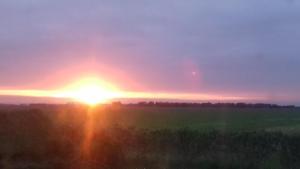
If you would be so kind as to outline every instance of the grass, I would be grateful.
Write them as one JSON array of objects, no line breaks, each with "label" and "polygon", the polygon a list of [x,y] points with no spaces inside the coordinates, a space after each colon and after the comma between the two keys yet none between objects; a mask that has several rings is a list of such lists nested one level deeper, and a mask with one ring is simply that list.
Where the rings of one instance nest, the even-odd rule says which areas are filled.
[{"label": "grass", "polygon": [[241,131],[264,130],[283,130],[296,131],[300,129],[300,108],[282,108],[278,109],[266,108],[173,108],[151,107],[123,107],[115,109],[113,108],[104,110],[108,113],[107,120],[123,126],[133,126],[138,128],[153,129],[168,129],[189,128],[203,131],[210,130],[220,130]]},{"label": "grass", "polygon": [[147,129],[151,130],[164,129],[175,129],[188,128],[200,131],[209,131],[213,130],[230,131],[253,131],[257,130],[274,131],[296,132],[300,131],[300,108],[239,108],[235,107],[227,108],[216,108],[178,107],[152,107],[130,106],[112,106],[98,107],[91,109],[87,107],[74,106],[66,105],[49,107],[45,106],[35,107],[18,107],[14,109],[10,109],[6,110],[0,109],[0,112],[10,112],[10,116],[15,116],[14,125],[22,125],[22,119],[29,118],[28,114],[35,119],[34,112],[43,112],[47,116],[49,121],[53,121],[58,123],[65,124],[73,121],[75,125],[79,125],[85,121],[85,112],[91,112],[97,127],[110,127],[114,125],[118,125],[122,127],[132,127],[140,129]]},{"label": "grass", "polygon": [[[261,169],[280,168],[284,169],[300,167],[300,108],[196,108],[123,106],[104,106],[92,108],[75,105],[61,105],[59,106],[19,106],[8,108],[0,108],[0,168],[39,168],[43,169],[54,168],[62,169],[73,168],[79,168],[96,169],[100,168],[115,169],[147,168],[180,169],[184,168],[191,169],[202,168],[207,169],[220,168],[237,169],[246,168]],[[85,141],[90,131],[93,137],[90,141],[89,153],[82,156]]]}]

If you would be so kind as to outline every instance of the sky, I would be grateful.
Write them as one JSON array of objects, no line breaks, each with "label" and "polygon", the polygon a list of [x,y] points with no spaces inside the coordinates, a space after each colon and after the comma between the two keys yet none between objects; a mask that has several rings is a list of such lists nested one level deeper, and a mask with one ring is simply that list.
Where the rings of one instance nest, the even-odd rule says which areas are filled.
[{"label": "sky", "polygon": [[213,0],[69,0],[0,0],[0,89],[35,89],[42,90],[53,89],[79,77],[92,74],[118,85],[124,90],[129,91],[177,93],[203,93],[245,97],[256,98],[268,102],[300,104],[300,80],[299,76],[300,68],[300,21],[300,2],[293,0],[229,0],[225,1]]}]

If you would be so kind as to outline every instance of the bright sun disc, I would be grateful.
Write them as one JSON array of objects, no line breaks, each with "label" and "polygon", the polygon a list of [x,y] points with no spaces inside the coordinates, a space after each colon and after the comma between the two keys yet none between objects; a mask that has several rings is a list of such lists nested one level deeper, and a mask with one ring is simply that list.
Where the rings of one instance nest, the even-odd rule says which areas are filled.
[{"label": "bright sun disc", "polygon": [[99,104],[100,103],[104,103],[114,98],[116,98],[120,96],[120,92],[118,91],[116,87],[112,86],[112,85],[94,78],[88,78],[79,81],[68,87],[58,94],[58,97],[61,97],[70,98],[76,101],[77,101],[91,105]]},{"label": "bright sun disc", "polygon": [[101,87],[94,85],[88,85],[86,86],[81,86],[83,87],[77,90],[79,91],[74,92],[74,93],[72,97],[79,101],[89,104],[93,105],[96,104],[107,101],[108,100],[112,98],[113,96],[109,91],[105,90],[104,91]]}]

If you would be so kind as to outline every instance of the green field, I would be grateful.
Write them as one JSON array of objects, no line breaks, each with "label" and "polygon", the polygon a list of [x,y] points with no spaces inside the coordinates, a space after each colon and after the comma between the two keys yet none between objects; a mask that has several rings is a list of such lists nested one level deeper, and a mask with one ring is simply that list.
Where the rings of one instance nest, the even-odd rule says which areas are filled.
[{"label": "green field", "polygon": [[34,106],[0,106],[0,168],[9,169],[68,169],[72,168],[95,169],[217,169],[298,169],[300,165],[300,108],[198,108],[125,106],[107,106],[91,107],[79,105],[36,105]]},{"label": "green field", "polygon": [[[105,111],[106,114],[105,119],[112,124],[118,124],[126,127],[130,126],[139,128],[154,129],[169,129],[188,128],[202,131],[211,130],[240,131],[238,130],[246,131],[261,130],[272,131],[276,131],[280,130],[288,132],[295,132],[300,131],[300,108],[182,108],[174,107],[176,108],[153,107],[122,107],[120,108],[106,108]],[[102,110],[97,113],[101,114]]]},{"label": "green field", "polygon": [[28,114],[35,115],[34,111],[42,115],[57,126],[73,123],[76,126],[84,123],[89,113],[92,117],[96,127],[103,128],[118,126],[125,128],[132,128],[153,130],[164,129],[169,129],[173,130],[185,128],[203,132],[207,131],[216,130],[231,132],[229,131],[281,131],[287,133],[295,133],[300,132],[300,108],[239,108],[235,107],[225,108],[203,107],[161,107],[155,106],[151,107],[133,106],[107,106],[91,107],[79,105],[61,105],[57,106],[18,106],[10,108],[0,108],[0,113],[5,114],[9,113],[9,117],[13,119],[27,118]]}]

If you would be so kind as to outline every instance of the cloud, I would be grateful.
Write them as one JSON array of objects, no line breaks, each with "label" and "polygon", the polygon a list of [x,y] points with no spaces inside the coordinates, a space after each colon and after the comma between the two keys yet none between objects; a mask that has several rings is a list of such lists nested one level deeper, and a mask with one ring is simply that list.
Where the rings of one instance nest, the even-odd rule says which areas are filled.
[{"label": "cloud", "polygon": [[191,90],[191,82],[186,79],[186,68],[183,68],[187,60],[192,62],[201,73],[202,78],[201,82],[193,82],[193,91],[206,91],[258,92],[299,91],[300,81],[295,77],[300,70],[298,66],[300,62],[298,45],[300,24],[298,24],[300,13],[299,3],[285,0],[262,0],[245,1],[231,0],[227,1],[207,0],[200,1],[196,0],[180,1],[167,0],[155,1],[130,0],[125,2],[120,0],[93,0],[89,1],[77,0],[29,0],[25,1],[9,0],[2,0],[0,4],[0,18],[2,27],[0,29],[0,56],[1,84],[12,85],[16,83],[30,83],[24,78],[15,80],[20,72],[31,80],[38,79],[57,69],[64,69],[67,63],[79,63],[83,60],[93,57],[95,61],[124,71],[134,79],[152,90],[163,90],[186,91]]}]

